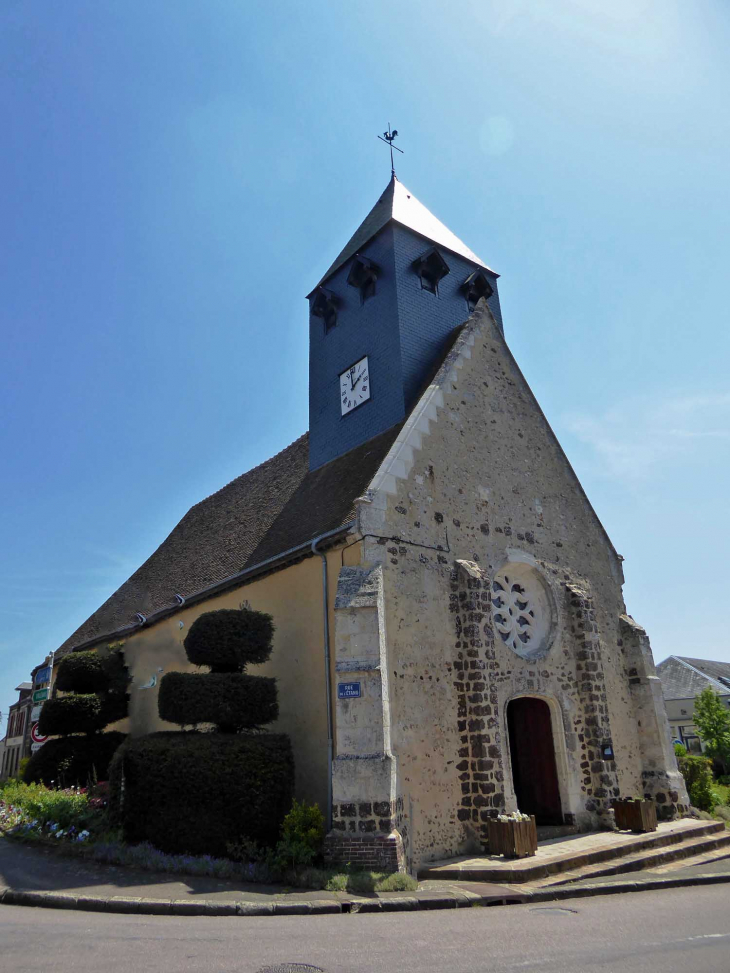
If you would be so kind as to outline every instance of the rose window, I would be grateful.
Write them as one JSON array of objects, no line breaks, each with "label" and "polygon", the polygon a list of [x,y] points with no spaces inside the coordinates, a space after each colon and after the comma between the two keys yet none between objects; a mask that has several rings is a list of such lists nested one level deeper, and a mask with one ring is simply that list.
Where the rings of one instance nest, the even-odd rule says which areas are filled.
[{"label": "rose window", "polygon": [[548,648],[551,620],[550,602],[545,584],[533,568],[523,563],[509,564],[494,577],[492,584],[492,612],[494,628],[506,645],[520,656],[527,658],[539,655]]}]

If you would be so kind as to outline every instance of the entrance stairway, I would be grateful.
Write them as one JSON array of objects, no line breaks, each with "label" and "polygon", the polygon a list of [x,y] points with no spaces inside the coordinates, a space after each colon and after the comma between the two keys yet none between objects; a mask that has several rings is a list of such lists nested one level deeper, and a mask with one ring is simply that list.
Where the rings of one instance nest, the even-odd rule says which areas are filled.
[{"label": "entrance stairway", "polygon": [[509,860],[496,856],[461,858],[431,863],[419,870],[419,879],[455,882],[484,882],[501,884],[530,884],[531,888],[558,885],[605,876],[661,867],[680,860],[687,865],[730,857],[730,831],[726,830],[724,822],[684,820],[660,824],[656,832],[645,834],[633,834],[625,832],[594,832],[587,834],[563,836],[539,842],[537,854],[533,857],[519,860]]}]

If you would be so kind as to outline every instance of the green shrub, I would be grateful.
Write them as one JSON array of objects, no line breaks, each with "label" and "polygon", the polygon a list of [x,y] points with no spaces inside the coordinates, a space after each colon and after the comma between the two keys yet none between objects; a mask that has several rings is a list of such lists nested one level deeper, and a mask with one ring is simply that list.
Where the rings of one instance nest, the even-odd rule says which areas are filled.
[{"label": "green shrub", "polygon": [[52,782],[63,787],[78,786],[85,787],[94,782],[108,779],[110,760],[127,735],[116,731],[89,736],[65,737],[48,741],[31,757],[24,772],[23,779],[28,783],[39,782],[50,786]]},{"label": "green shrub", "polygon": [[325,831],[323,814],[317,804],[307,805],[293,800],[291,809],[283,820],[281,838],[277,845],[277,855],[288,867],[297,868],[309,865],[321,855]]},{"label": "green shrub", "polygon": [[113,759],[110,771],[110,809],[116,822],[121,826],[126,841],[132,843],[147,841],[162,851],[174,853],[225,855],[229,844],[244,836],[257,843],[270,846],[276,842],[281,824],[291,804],[294,775],[293,757],[288,736],[270,734],[252,735],[210,734],[173,731],[127,740]]},{"label": "green shrub", "polygon": [[212,672],[239,672],[249,664],[259,664],[265,662],[270,656],[274,629],[272,617],[264,613],[248,609],[230,610],[223,609],[200,615],[192,625],[184,641],[187,657],[193,665],[209,666]]},{"label": "green shrub", "polygon": [[678,757],[678,767],[685,780],[691,804],[701,810],[709,813],[717,802],[717,794],[713,793],[712,762],[708,759],[699,755],[686,754]]},{"label": "green shrub", "polygon": [[109,686],[109,677],[102,657],[99,652],[93,650],[69,654],[62,658],[58,665],[55,683],[55,688],[62,692],[72,692],[84,694],[96,693],[107,690]]},{"label": "green shrub", "polygon": [[278,706],[276,682],[274,678],[253,676],[237,673],[186,673],[172,672],[167,674],[161,682],[158,700],[159,715],[164,720],[182,725],[215,724],[221,732],[238,732],[244,729],[258,728],[274,721],[278,716]]},{"label": "green shrub", "polygon": [[41,711],[39,722],[39,729],[42,734],[52,736],[65,735],[77,733],[91,733],[99,730],[103,725],[101,699],[97,694],[75,694],[54,698],[45,702]]},{"label": "green shrub", "polygon": [[6,782],[0,793],[3,800],[24,811],[29,818],[36,820],[42,825],[54,822],[64,829],[72,825],[82,830],[93,817],[93,812],[89,809],[86,795],[70,793],[47,788],[40,784],[29,784],[17,781]]}]

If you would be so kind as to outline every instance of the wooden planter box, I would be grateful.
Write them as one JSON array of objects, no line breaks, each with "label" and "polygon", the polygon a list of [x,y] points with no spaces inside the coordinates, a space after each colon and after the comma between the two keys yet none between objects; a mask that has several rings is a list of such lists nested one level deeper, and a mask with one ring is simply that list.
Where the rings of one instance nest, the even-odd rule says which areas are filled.
[{"label": "wooden planter box", "polygon": [[502,855],[508,858],[522,858],[534,856],[537,850],[537,834],[535,817],[531,815],[529,821],[513,821],[501,822],[495,818],[487,821],[489,850],[490,854]]},{"label": "wooden planter box", "polygon": [[616,800],[613,804],[617,829],[638,832],[654,832],[657,828],[657,821],[656,806],[654,802],[649,800]]}]

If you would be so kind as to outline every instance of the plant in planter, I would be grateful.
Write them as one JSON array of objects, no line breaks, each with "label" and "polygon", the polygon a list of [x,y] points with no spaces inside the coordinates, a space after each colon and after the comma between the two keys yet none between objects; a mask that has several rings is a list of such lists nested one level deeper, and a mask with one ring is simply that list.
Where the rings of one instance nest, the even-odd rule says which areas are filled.
[{"label": "plant in planter", "polygon": [[263,845],[274,845],[293,796],[294,764],[288,736],[262,732],[278,715],[276,680],[244,672],[247,666],[266,662],[271,654],[274,627],[270,615],[248,609],[213,611],[200,616],[192,625],[183,644],[190,662],[210,671],[197,673],[170,672],[161,681],[157,705],[161,719],[187,727],[213,726],[215,730],[189,730],[157,733],[127,741],[114,759],[110,776],[110,805],[128,842],[148,841],[164,852],[225,855],[228,844],[245,839]]},{"label": "plant in planter", "polygon": [[636,832],[652,832],[657,830],[657,819],[656,806],[653,801],[638,798],[616,799],[613,803],[616,827],[620,830],[628,830]]},{"label": "plant in planter", "polygon": [[489,818],[487,822],[488,843],[490,854],[502,855],[508,858],[521,858],[535,856],[537,849],[537,839],[536,820],[533,815],[527,815],[518,811],[507,814],[501,814],[496,817]]},{"label": "plant in planter", "polygon": [[55,783],[63,786],[84,786],[107,777],[110,761],[115,751],[125,738],[125,734],[116,731],[102,732],[105,727],[127,716],[129,697],[127,689],[130,680],[121,644],[117,643],[102,649],[68,654],[59,662],[54,689],[54,696],[43,705],[39,721],[39,729],[42,734],[58,738],[47,741],[30,759],[23,774],[25,782]]}]

